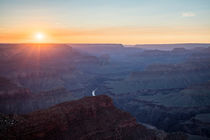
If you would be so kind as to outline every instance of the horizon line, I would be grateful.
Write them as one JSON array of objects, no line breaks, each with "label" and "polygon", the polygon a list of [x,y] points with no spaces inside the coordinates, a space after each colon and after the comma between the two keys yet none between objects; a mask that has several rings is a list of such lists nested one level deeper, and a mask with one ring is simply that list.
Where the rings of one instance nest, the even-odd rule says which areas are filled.
[{"label": "horizon line", "polygon": [[177,44],[175,45],[188,44],[201,44],[205,45],[206,44],[206,45],[210,44],[210,42],[208,43],[204,42],[206,43],[201,43],[202,42],[198,43],[179,43],[181,42],[177,43],[142,43],[132,44],[116,43],[59,43],[51,42],[53,43],[49,42],[40,42],[42,43],[37,42],[33,42],[17,43],[13,42],[15,43],[7,43],[3,42],[1,43],[0,41],[0,45],[7,44],[82,44],[80,45],[84,44],[91,45],[91,44],[106,45],[106,44],[109,45],[113,44],[114,45],[118,45],[116,44],[121,45],[119,44],[124,45],[170,45],[170,44],[172,45]]}]

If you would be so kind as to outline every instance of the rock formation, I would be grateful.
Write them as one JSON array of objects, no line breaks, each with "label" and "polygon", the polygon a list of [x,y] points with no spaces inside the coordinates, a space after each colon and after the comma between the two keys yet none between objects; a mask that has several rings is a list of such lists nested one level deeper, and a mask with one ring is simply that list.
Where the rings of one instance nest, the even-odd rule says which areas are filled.
[{"label": "rock formation", "polygon": [[178,134],[169,135],[165,133],[160,133],[154,130],[150,130],[143,126],[137,123],[135,119],[128,113],[122,111],[114,107],[114,106],[110,97],[103,95],[92,97],[86,97],[82,99],[76,101],[66,102],[59,104],[48,109],[34,112],[24,115],[6,116],[1,113],[1,126],[0,139],[7,139],[36,140],[40,139],[61,140],[117,140],[119,139],[124,140],[141,140],[174,139],[178,139],[180,140],[188,138],[184,135]]}]

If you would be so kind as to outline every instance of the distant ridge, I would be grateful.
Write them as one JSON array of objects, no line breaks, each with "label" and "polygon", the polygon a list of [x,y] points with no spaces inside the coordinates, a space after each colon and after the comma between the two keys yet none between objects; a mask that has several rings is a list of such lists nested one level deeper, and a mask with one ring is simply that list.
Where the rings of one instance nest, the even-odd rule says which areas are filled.
[{"label": "distant ridge", "polygon": [[134,47],[146,49],[152,49],[167,50],[171,50],[175,48],[179,48],[192,49],[198,47],[210,47],[210,43],[177,43],[173,44],[144,44],[128,45],[123,45],[126,47]]},{"label": "distant ridge", "polygon": [[73,44],[67,44],[73,47],[124,47],[123,44],[82,44],[84,43],[79,44],[81,43],[77,44],[71,43]]}]

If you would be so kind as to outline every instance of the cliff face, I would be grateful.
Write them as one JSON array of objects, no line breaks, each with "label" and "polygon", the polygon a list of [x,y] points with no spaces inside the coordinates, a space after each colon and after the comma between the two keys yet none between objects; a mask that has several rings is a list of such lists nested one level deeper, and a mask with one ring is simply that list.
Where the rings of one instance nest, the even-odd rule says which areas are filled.
[{"label": "cliff face", "polygon": [[[141,125],[137,124],[136,120],[128,113],[122,111],[114,107],[114,106],[110,97],[103,95],[99,96],[91,97],[86,97],[77,101],[65,102],[45,110],[36,111],[26,115],[9,117],[0,117],[2,123],[3,121],[6,128],[0,132],[0,139],[28,139],[32,140],[43,139],[48,139],[53,140],[57,139],[61,140],[65,139],[78,140],[92,140],[96,139],[101,140],[115,140],[119,139],[128,140],[137,140],[170,139],[176,138],[180,139],[184,139],[187,137],[180,135],[170,135],[164,134],[158,135],[154,130],[150,130]],[[4,123],[8,122],[8,124]]]}]

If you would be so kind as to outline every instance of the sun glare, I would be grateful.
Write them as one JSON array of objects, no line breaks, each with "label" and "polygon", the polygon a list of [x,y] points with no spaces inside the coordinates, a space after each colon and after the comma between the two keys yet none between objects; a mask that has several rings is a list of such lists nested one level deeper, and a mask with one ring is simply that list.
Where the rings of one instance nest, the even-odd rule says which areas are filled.
[{"label": "sun glare", "polygon": [[42,41],[44,38],[45,37],[43,33],[37,33],[36,32],[35,37],[38,41]]}]

